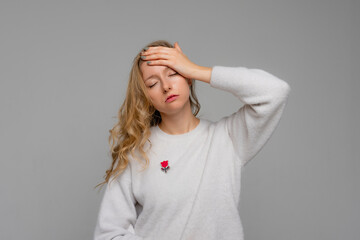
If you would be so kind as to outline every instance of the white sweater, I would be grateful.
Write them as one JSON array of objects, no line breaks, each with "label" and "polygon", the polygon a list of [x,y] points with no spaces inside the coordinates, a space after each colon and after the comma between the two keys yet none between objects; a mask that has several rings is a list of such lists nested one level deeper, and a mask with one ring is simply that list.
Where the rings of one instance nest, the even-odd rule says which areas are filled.
[{"label": "white sweater", "polygon": [[[258,69],[250,69],[243,67],[235,67],[213,66],[212,71],[210,85],[215,88],[227,91],[233,94],[244,104],[238,111],[215,122],[200,118],[200,122],[196,128],[184,134],[176,135],[171,135],[164,132],[157,126],[152,127],[150,140],[153,146],[148,153],[150,165],[144,172],[140,172],[141,164],[131,158],[128,167],[117,179],[107,185],[101,204],[94,236],[95,240],[125,239],[172,240],[244,240],[243,228],[239,214],[241,179],[241,174],[244,166],[259,152],[275,130],[279,122],[290,92],[290,86],[284,81],[265,71]],[[161,162],[168,160],[169,169],[165,172],[162,168]]]}]

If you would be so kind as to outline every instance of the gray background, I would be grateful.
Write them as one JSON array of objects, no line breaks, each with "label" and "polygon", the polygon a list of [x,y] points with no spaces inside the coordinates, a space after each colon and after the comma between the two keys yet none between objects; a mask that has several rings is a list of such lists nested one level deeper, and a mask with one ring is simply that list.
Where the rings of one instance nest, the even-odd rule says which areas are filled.
[{"label": "gray background", "polygon": [[[359,124],[360,0],[299,0],[198,1],[2,1],[0,5],[0,80],[0,160],[0,239],[58,240],[63,239],[91,239],[95,225],[103,190],[99,192],[92,188],[101,181],[110,163],[108,148],[108,131],[115,124],[117,112],[124,98],[132,59],[149,41],[165,39],[173,43],[177,41],[189,59],[202,66],[242,66],[266,70],[289,83],[292,91],[279,126],[263,149],[245,168],[242,185],[242,216],[246,240],[272,239],[276,240],[359,239],[360,203]],[[197,92],[202,105],[200,116],[214,121],[237,110],[242,104],[231,94],[212,88],[205,83],[197,81]]]}]

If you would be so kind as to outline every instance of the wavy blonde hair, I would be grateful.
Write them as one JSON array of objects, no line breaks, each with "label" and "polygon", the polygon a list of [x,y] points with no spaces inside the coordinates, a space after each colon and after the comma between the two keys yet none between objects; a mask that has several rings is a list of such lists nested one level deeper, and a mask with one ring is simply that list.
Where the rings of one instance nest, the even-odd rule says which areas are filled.
[{"label": "wavy blonde hair", "polygon": [[[112,177],[114,179],[120,175],[127,167],[129,160],[129,154],[138,161],[141,162],[141,159],[137,156],[135,156],[135,151],[137,150],[146,162],[142,170],[145,170],[149,164],[149,159],[144,148],[147,141],[151,144],[149,138],[151,134],[150,127],[157,125],[161,122],[161,116],[159,111],[154,108],[147,93],[145,84],[142,77],[140,66],[143,61],[139,52],[134,59],[130,73],[126,95],[125,99],[118,112],[118,121],[110,131],[109,139],[110,151],[112,158],[112,162],[104,177],[104,181],[95,186],[95,188],[109,182]],[[189,99],[193,115],[196,116],[200,110],[200,104],[198,101],[195,90],[195,81],[192,81],[190,88],[190,94]],[[146,47],[160,46],[174,48],[174,46],[165,40],[157,40],[147,45]]]}]

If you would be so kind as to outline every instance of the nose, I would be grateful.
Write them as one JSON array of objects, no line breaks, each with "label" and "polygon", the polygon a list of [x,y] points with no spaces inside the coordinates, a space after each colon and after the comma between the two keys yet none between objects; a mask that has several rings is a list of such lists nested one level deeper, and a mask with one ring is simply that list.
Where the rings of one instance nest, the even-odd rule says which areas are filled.
[{"label": "nose", "polygon": [[171,88],[171,84],[168,80],[164,80],[162,84],[163,84],[163,91],[164,93],[168,92]]}]

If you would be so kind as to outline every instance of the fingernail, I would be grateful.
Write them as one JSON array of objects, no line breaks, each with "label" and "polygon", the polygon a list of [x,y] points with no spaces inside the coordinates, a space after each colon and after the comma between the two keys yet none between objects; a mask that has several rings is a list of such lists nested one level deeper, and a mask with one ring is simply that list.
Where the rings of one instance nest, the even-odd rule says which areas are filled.
[{"label": "fingernail", "polygon": [[145,59],[147,57],[145,56],[141,56],[142,59]]},{"label": "fingernail", "polygon": [[145,51],[149,49],[148,47],[145,47],[144,50]]},{"label": "fingernail", "polygon": [[147,61],[147,64],[150,64],[151,62],[152,61]]}]

